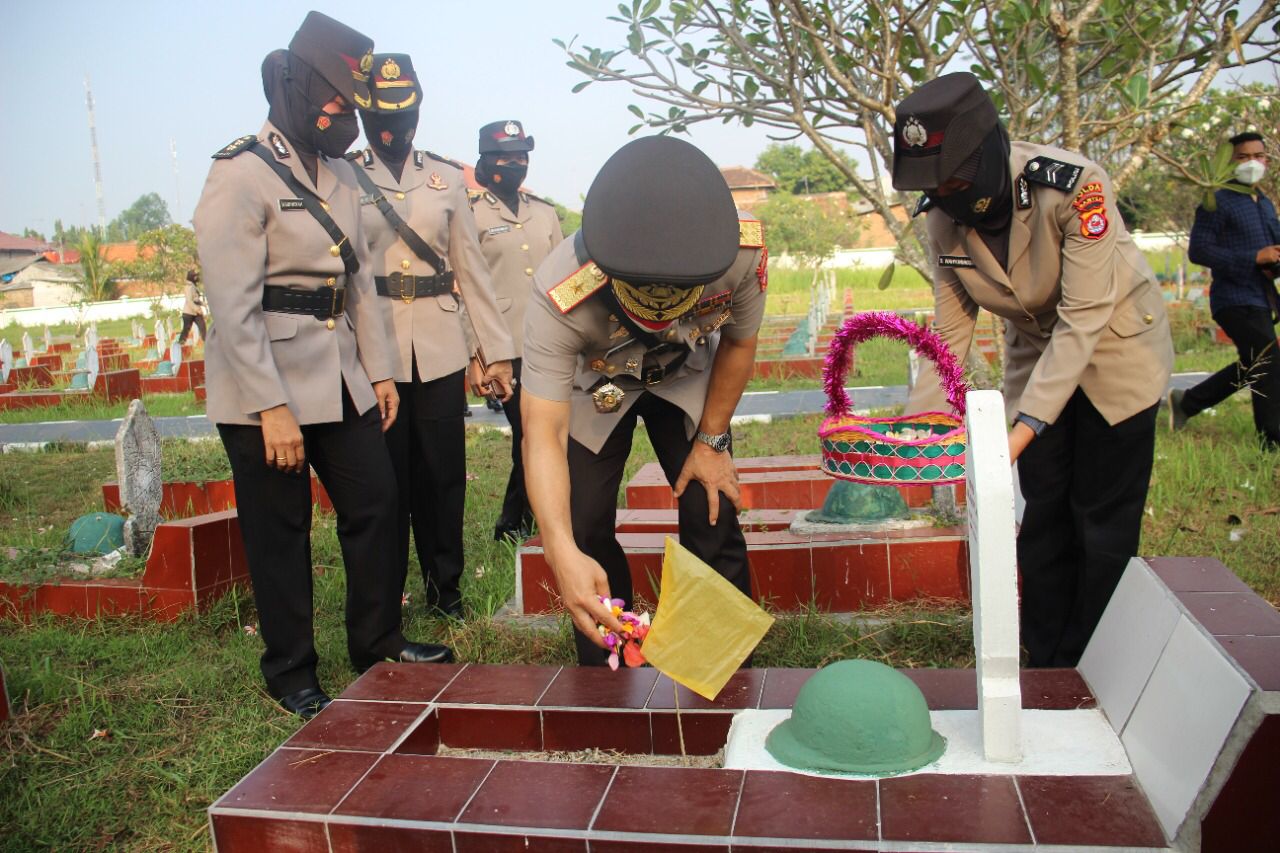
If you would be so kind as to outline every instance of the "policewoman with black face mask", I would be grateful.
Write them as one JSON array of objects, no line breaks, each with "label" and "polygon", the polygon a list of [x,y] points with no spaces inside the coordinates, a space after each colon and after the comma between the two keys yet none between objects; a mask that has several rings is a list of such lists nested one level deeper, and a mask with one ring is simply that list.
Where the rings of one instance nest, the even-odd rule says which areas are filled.
[{"label": "policewoman with black face mask", "polygon": [[[478,230],[481,248],[492,275],[499,307],[515,346],[514,375],[518,381],[522,371],[523,327],[535,270],[564,236],[554,206],[521,188],[529,167],[529,153],[534,149],[534,138],[526,135],[522,124],[514,119],[488,123],[479,130],[479,158],[475,165],[475,177],[482,189],[468,191]],[[531,533],[533,515],[525,489],[522,450],[523,431],[520,416],[520,391],[518,385],[512,398],[502,405],[512,431],[512,466],[501,510],[494,529],[494,539],[523,539]],[[471,370],[473,386],[481,375],[479,362],[473,359]]]},{"label": "policewoman with black face mask", "polygon": [[[930,254],[934,261],[935,328],[961,361],[968,355],[979,307],[1005,319],[1006,343],[1003,390],[1011,426],[1009,445],[1026,505],[1016,547],[1022,579],[1021,633],[1032,667],[1075,667],[1129,559],[1136,553],[1153,458],[1156,409],[1172,370],[1172,343],[1160,288],[1120,217],[1110,179],[1099,166],[1079,154],[1048,146],[1010,141],[994,105],[973,74],[947,74],[923,85],[898,105],[895,120],[893,186],[900,190],[922,190]],[[946,408],[935,376],[918,384],[906,406],[909,413]]]},{"label": "policewoman with black face mask", "polygon": [[210,331],[206,349],[207,415],[216,425],[232,466],[239,520],[265,648],[260,665],[270,693],[288,710],[309,719],[330,703],[317,678],[312,622],[311,466],[332,499],[346,574],[346,622],[349,658],[358,672],[384,659],[440,663],[453,659],[448,647],[407,642],[401,631],[401,586],[394,552],[386,546],[395,534],[395,479],[382,433],[397,420],[398,401],[384,319],[376,299],[360,213],[360,192],[352,166],[341,157],[358,134],[354,106],[368,103],[372,41],[336,20],[311,11],[286,50],[272,51],[261,66],[270,117],[258,135],[241,137],[217,153],[193,219],[208,302],[220,321]]},{"label": "policewoman with black face mask", "polygon": [[464,337],[455,284],[486,367],[476,379],[482,393],[507,399],[511,396],[513,345],[497,305],[487,265],[481,252],[460,164],[413,147],[423,92],[409,56],[402,54],[378,54],[372,61],[371,102],[359,106],[369,148],[352,156],[361,189],[361,214],[378,301],[391,331],[391,362],[402,407],[397,421],[387,432],[400,499],[395,551],[401,585],[407,575],[410,527],[423,576],[428,608],[453,617],[462,617],[463,525],[466,478],[464,413],[466,409],[464,373],[471,353]]}]

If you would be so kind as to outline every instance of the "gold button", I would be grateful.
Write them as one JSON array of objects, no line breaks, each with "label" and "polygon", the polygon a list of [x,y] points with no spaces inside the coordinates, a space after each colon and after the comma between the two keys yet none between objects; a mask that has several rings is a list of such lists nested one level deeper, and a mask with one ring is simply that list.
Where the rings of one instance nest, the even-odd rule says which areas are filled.
[{"label": "gold button", "polygon": [[704,337],[699,337],[697,340],[697,345],[702,346],[706,345],[706,338]]},{"label": "gold button", "polygon": [[521,249],[527,251],[529,248],[529,244],[525,243],[526,244],[522,244]]},{"label": "gold button", "polygon": [[606,367],[606,372],[610,375],[614,374],[617,370],[617,366],[611,364]]},{"label": "gold button", "polygon": [[1149,314],[1145,314],[1143,317],[1143,322],[1148,325],[1152,323],[1154,319],[1153,315]]},{"label": "gold button", "polygon": [[336,277],[330,277],[326,279],[325,284],[329,287],[336,287]]},{"label": "gold button", "polygon": [[516,229],[522,229],[522,227],[523,227],[521,223],[516,223],[515,226]]},{"label": "gold button", "polygon": [[404,270],[409,270],[411,266],[410,260],[404,259],[401,263],[401,268]]},{"label": "gold button", "polygon": [[402,200],[406,198],[405,193],[401,192],[396,192],[395,196],[397,200]]},{"label": "gold button", "polygon": [[598,372],[605,368],[605,363],[603,359],[596,359],[591,362],[591,369]]},{"label": "gold button", "polygon": [[320,204],[323,210],[326,211],[330,210],[330,205],[329,207],[328,203],[322,201]]},{"label": "gold button", "polygon": [[332,319],[328,319],[326,322],[326,328],[329,330],[333,330],[335,327],[335,321]]},{"label": "gold button", "polygon": [[329,252],[332,256],[336,257],[340,255],[340,249],[338,245],[332,245],[329,250]]},{"label": "gold button", "polygon": [[525,274],[531,276],[534,272],[533,268],[529,267],[528,267],[526,268],[525,269]]},{"label": "gold button", "polygon": [[633,371],[637,369],[639,365],[638,360],[634,358],[629,358],[626,362],[626,369],[629,371]]}]

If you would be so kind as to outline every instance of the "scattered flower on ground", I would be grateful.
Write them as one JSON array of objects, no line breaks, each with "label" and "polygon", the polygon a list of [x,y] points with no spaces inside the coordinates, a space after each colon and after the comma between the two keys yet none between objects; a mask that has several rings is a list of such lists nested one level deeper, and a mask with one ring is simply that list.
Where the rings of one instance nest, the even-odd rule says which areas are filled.
[{"label": "scattered flower on ground", "polygon": [[246,636],[257,636],[258,631],[255,625],[251,624],[247,624],[243,626],[243,630]]},{"label": "scattered flower on ground", "polygon": [[614,616],[622,625],[621,633],[611,631],[604,626],[598,624],[597,628],[610,652],[608,662],[611,669],[617,671],[620,659],[629,667],[638,667],[646,663],[640,648],[650,626],[650,617],[647,612],[639,615],[623,609],[624,602],[620,599],[611,599],[601,596],[599,600],[610,607]]}]

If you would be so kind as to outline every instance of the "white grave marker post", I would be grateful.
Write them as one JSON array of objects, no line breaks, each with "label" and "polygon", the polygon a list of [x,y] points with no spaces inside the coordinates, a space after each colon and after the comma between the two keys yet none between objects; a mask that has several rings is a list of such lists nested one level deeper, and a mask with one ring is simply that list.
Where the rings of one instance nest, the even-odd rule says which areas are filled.
[{"label": "white grave marker post", "polygon": [[[156,339],[156,345],[157,353],[163,353],[168,343],[165,328],[162,320],[158,319],[154,325],[154,335]],[[163,358],[162,354],[160,357]]]},{"label": "white grave marker post", "polygon": [[0,341],[0,382],[7,382],[13,366],[14,357],[11,343],[7,339]]},{"label": "white grave marker post", "polygon": [[985,759],[992,762],[1017,763],[1022,758],[1021,695],[1019,676],[1019,622],[1013,488],[1003,397],[997,390],[970,391],[966,397],[966,486],[971,583],[978,686],[978,706]]},{"label": "white grave marker post", "polygon": [[33,341],[29,333],[24,331],[21,340],[23,357],[27,360],[29,366],[32,359],[35,354]]},{"label": "white grave marker post", "polygon": [[44,352],[51,352],[53,343],[51,332],[48,326],[46,324],[43,330]]},{"label": "white grave marker post", "polygon": [[145,556],[150,547],[154,532],[160,521],[160,508],[162,500],[161,444],[159,435],[141,400],[134,399],[131,403],[116,436],[115,455],[121,507],[126,516],[124,531],[125,548],[131,556]]},{"label": "white grave marker post", "polygon": [[95,345],[88,348],[85,352],[85,363],[87,387],[90,393],[93,393],[100,370],[100,360]]},{"label": "white grave marker post", "polygon": [[189,340],[192,347],[198,346],[201,342],[201,338],[199,326],[193,323],[190,329],[190,333]]},{"label": "white grave marker post", "polygon": [[177,367],[182,363],[182,345],[176,340],[170,345],[170,352],[169,359],[174,368],[174,375],[177,375]]}]

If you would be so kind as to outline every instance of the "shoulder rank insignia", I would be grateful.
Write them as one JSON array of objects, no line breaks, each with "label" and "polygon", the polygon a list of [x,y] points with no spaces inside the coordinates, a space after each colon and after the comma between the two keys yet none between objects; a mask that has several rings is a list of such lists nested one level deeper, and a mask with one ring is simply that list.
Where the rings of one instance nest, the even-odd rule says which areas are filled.
[{"label": "shoulder rank insignia", "polygon": [[281,158],[288,158],[291,153],[282,136],[272,131],[268,138],[271,145],[277,156]]},{"label": "shoulder rank insignia", "polygon": [[1015,183],[1015,199],[1017,208],[1021,210],[1026,210],[1032,208],[1032,199],[1029,182],[1025,175],[1019,175]]},{"label": "shoulder rank insignia", "polygon": [[361,164],[366,168],[372,167],[374,163],[374,156],[371,148],[367,148],[360,152]]},{"label": "shoulder rank insignia", "polygon": [[933,207],[933,201],[928,195],[922,195],[918,201],[916,206],[912,214],[912,218],[928,211]]},{"label": "shoulder rank insignia", "polygon": [[566,314],[571,310],[606,284],[610,278],[593,262],[589,261],[583,266],[549,290],[547,294],[562,314]]},{"label": "shoulder rank insignia", "polygon": [[763,224],[760,220],[750,219],[739,219],[740,239],[740,247],[749,248],[761,248],[765,246]]},{"label": "shoulder rank insignia", "polygon": [[1058,189],[1062,191],[1069,191],[1073,189],[1084,169],[1081,165],[1068,163],[1044,156],[1038,156],[1027,162],[1023,174],[1029,181]]},{"label": "shoulder rank insignia", "polygon": [[420,150],[414,150],[413,155],[415,167],[422,170],[424,162],[424,152]]},{"label": "shoulder rank insignia", "polygon": [[235,140],[212,155],[213,159],[229,159],[234,157],[251,147],[258,141],[255,135],[246,135]]},{"label": "shoulder rank insignia", "polygon": [[469,204],[474,207],[475,203],[485,195],[485,191],[481,189],[467,188],[467,196]]},{"label": "shoulder rank insignia", "polygon": [[[433,159],[447,164],[460,170],[463,170],[463,164],[459,162],[427,150],[424,154]],[[421,169],[420,156],[423,152],[415,151],[415,164]]]}]

